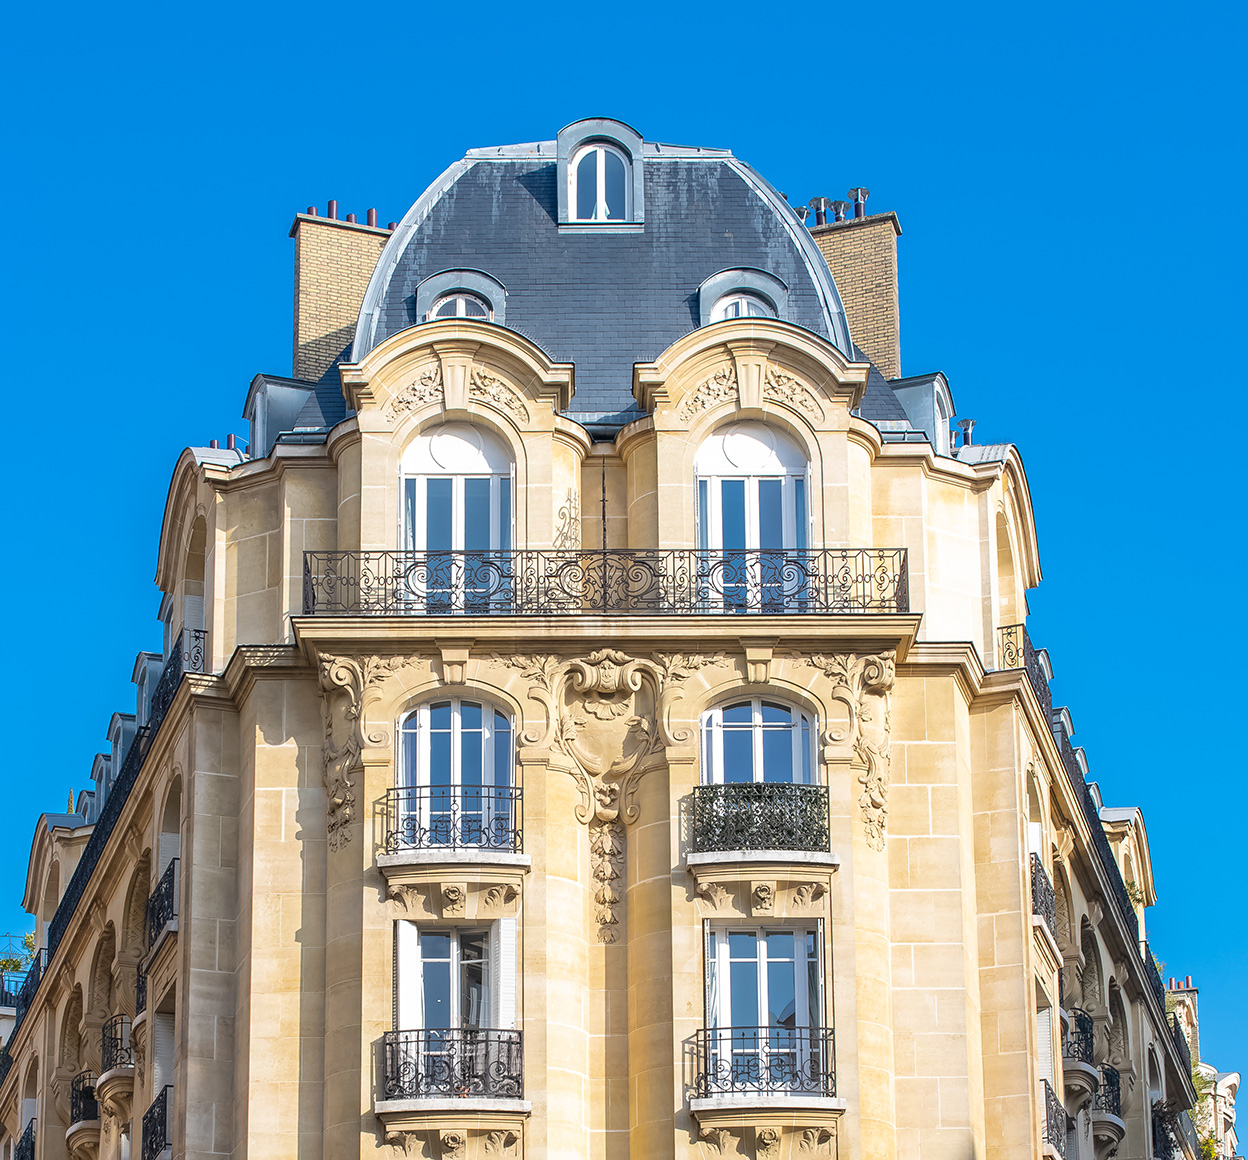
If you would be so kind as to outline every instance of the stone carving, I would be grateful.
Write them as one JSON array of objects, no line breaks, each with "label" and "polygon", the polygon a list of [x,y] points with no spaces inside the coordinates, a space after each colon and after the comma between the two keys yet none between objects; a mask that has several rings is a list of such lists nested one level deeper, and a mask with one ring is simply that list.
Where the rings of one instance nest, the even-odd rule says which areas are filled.
[{"label": "stone carving", "polygon": [[829,731],[828,741],[851,743],[853,764],[862,771],[857,778],[863,788],[858,800],[868,845],[878,851],[884,850],[890,765],[889,744],[891,729],[890,693],[895,684],[895,650],[876,655],[859,656],[854,654],[795,656],[798,661],[822,671],[833,685],[831,697],[845,705],[849,713],[848,729]]},{"label": "stone carving", "polygon": [[515,1149],[520,1139],[519,1133],[509,1129],[497,1129],[487,1133],[484,1138],[484,1154],[490,1156],[515,1155]]},{"label": "stone carving", "polygon": [[467,891],[465,886],[461,884],[444,884],[441,890],[441,908],[443,917],[464,917],[466,913]]},{"label": "stone carving", "polygon": [[320,682],[325,694],[323,704],[325,725],[324,782],[327,793],[328,845],[335,851],[350,841],[350,827],[355,815],[354,787],[364,745],[383,746],[389,743],[389,734],[384,729],[365,734],[363,715],[366,703],[381,683],[400,669],[419,661],[415,657],[340,656],[326,655],[320,659]]},{"label": "stone carving", "polygon": [[619,937],[616,928],[622,915],[624,899],[623,890],[625,843],[624,825],[617,819],[608,821],[595,820],[590,825],[591,870],[594,888],[595,917],[598,941],[604,944],[615,943]]},{"label": "stone carving", "polygon": [[385,1133],[385,1143],[388,1147],[389,1160],[407,1160],[412,1157],[423,1157],[425,1154],[420,1133],[405,1131],[397,1131]]},{"label": "stone carving", "polygon": [[769,364],[764,375],[763,392],[765,398],[786,404],[796,409],[803,411],[815,420],[821,420],[823,416],[822,411],[807,388],[796,379],[780,371]]},{"label": "stone carving", "polygon": [[696,894],[705,900],[709,908],[717,911],[727,904],[731,897],[730,893],[721,883],[712,881],[702,881],[696,887]]},{"label": "stone carving", "polygon": [[712,1126],[701,1127],[697,1135],[705,1152],[721,1155],[728,1154],[734,1142],[732,1134],[726,1129]]},{"label": "stone carving", "polygon": [[778,1153],[781,1139],[781,1130],[772,1126],[755,1129],[755,1136],[756,1156],[773,1156]]},{"label": "stone carving", "polygon": [[430,402],[442,402],[444,395],[441,369],[439,365],[435,364],[424,369],[412,380],[396,392],[386,407],[385,414],[387,420],[393,422],[399,415],[412,411]]},{"label": "stone carving", "polygon": [[730,363],[725,363],[710,376],[697,384],[693,391],[686,396],[679,412],[679,418],[687,419],[697,412],[708,408],[716,403],[726,400],[735,400],[739,397],[735,367]]},{"label": "stone carving", "polygon": [[767,882],[757,882],[752,884],[751,894],[752,912],[756,914],[769,914],[774,912],[775,890],[774,884]]},{"label": "stone carving", "polygon": [[423,889],[415,884],[386,882],[387,899],[391,904],[392,917],[401,918],[413,918],[428,915]]},{"label": "stone carving", "polygon": [[483,904],[489,911],[497,911],[502,910],[511,904],[519,895],[519,888],[509,883],[491,886],[484,892]]},{"label": "stone carving", "polygon": [[836,1138],[836,1130],[834,1125],[806,1128],[801,1131],[798,1143],[799,1150],[803,1152],[815,1152],[835,1142]]},{"label": "stone carving", "polygon": [[812,910],[827,892],[825,884],[820,882],[803,883],[793,890],[793,904],[796,909]]},{"label": "stone carving", "polygon": [[557,522],[553,545],[554,549],[560,551],[575,551],[581,548],[581,515],[579,498],[576,493],[569,490],[565,495],[565,499],[557,514]]},{"label": "stone carving", "polygon": [[441,1130],[439,1134],[439,1142],[442,1160],[461,1160],[465,1154],[467,1142],[466,1132],[457,1130]]},{"label": "stone carving", "polygon": [[479,366],[473,366],[469,379],[469,396],[487,399],[519,420],[527,421],[528,415],[527,409],[516,391],[506,383]]}]

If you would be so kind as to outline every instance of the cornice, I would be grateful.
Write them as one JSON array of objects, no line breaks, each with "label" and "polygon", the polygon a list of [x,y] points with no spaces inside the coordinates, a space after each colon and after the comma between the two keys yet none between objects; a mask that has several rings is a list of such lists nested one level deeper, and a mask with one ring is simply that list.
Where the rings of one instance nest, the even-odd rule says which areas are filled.
[{"label": "cornice", "polygon": [[913,644],[906,655],[904,665],[899,654],[898,676],[949,676],[956,680],[967,703],[977,700],[984,684],[986,673],[975,645],[971,642],[936,642],[920,641]]}]

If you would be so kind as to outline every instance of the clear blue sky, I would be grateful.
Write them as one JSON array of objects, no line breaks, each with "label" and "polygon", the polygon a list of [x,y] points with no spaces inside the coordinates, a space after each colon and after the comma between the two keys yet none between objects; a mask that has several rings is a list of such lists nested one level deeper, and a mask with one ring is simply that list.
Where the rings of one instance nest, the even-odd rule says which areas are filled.
[{"label": "clear blue sky", "polygon": [[136,650],[159,647],[153,568],[165,491],[180,448],[245,430],[239,414],[254,372],[290,373],[293,213],[313,203],[397,220],[432,178],[470,147],[550,138],[563,123],[600,112],[630,121],[650,140],[729,147],[799,202],[868,185],[871,209],[900,214],[903,373],[946,372],[961,415],[977,419],[977,441],[1016,441],[1029,471],[1046,580],[1031,598],[1033,636],[1054,658],[1056,703],[1067,704],[1108,803],[1143,807],[1160,898],[1147,927],[1168,974],[1192,974],[1201,987],[1202,1047],[1220,1069],[1246,1068],[1244,848],[1229,830],[1248,815],[1240,734],[1246,687],[1236,619],[1245,599],[1239,411],[1244,395],[1244,4],[1090,3],[1072,9],[1005,4],[679,5],[590,6],[277,5],[17,5],[8,16],[2,64],[8,205],[0,309],[11,354],[9,472],[16,489],[6,539],[4,643],[13,713],[0,840],[1,926],[16,929],[34,818],[86,784],[112,710],[134,707],[129,677]]}]

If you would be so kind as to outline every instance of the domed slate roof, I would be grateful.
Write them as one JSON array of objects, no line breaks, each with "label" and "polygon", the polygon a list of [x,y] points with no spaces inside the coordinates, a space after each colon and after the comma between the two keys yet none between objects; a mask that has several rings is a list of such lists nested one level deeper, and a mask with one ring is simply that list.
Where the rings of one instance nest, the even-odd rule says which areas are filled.
[{"label": "domed slate roof", "polygon": [[632,390],[633,363],[651,361],[675,341],[700,325],[698,288],[713,275],[728,269],[756,269],[782,282],[788,295],[781,317],[818,334],[854,358],[844,310],[827,266],[809,233],[778,192],[728,151],[643,143],[639,151],[644,187],[644,224],[619,228],[560,225],[557,141],[472,150],[450,168],[414,203],[387,243],[366,292],[350,357],[356,361],[391,335],[417,324],[417,286],[432,275],[449,270],[478,271],[505,287],[505,325],[538,344],[553,360],[575,363],[575,393],[568,416],[593,427],[618,427],[640,415]]}]

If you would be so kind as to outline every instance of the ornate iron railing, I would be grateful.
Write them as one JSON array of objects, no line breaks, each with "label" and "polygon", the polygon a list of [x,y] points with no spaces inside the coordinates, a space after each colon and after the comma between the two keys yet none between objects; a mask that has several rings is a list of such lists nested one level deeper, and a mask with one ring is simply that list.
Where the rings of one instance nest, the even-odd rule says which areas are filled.
[{"label": "ornate iron railing", "polygon": [[[187,672],[203,672],[206,654],[206,634],[201,630],[184,630],[180,635],[182,647],[174,649],[158,682],[147,724],[138,728],[122,762],[117,778],[104,802],[79,861],[48,927],[47,943],[49,954],[55,952],[82,897],[88,882],[106,846],[141,769],[144,758],[172,700],[172,695]],[[171,670],[178,675],[167,698],[160,690],[166,683],[166,676]]]},{"label": "ornate iron railing", "polygon": [[864,614],[904,613],[909,611],[906,549],[834,549],[707,551],[688,549],[615,549],[572,551],[530,549],[492,552],[448,551],[424,552],[408,551],[304,552],[304,614],[333,616],[520,615],[770,613]]},{"label": "ornate iron railing", "polygon": [[46,967],[48,959],[48,950],[40,949],[34,955],[27,968],[27,973],[14,999],[15,1017],[13,1034],[23,1021],[30,1007]]},{"label": "ornate iron railing", "polygon": [[998,628],[998,667],[1003,670],[1023,668],[1044,713],[1046,722],[1052,718],[1052,697],[1048,679],[1041,662],[1039,652],[1033,646],[1025,625],[1021,623]]},{"label": "ornate iron railing", "polygon": [[162,931],[178,915],[177,902],[177,891],[179,858],[172,858],[148,900],[147,907],[147,940],[149,949],[153,947]]},{"label": "ornate iron railing", "polygon": [[165,1085],[142,1116],[142,1137],[141,1160],[156,1160],[167,1147],[172,1143],[169,1119],[172,1085]]},{"label": "ornate iron railing", "polygon": [[1094,1023],[1089,1013],[1081,1008],[1073,1008],[1068,1011],[1070,1022],[1063,1043],[1062,1057],[1088,1065],[1093,1065],[1094,1037]]},{"label": "ornate iron railing", "polygon": [[1182,1065],[1184,1075],[1190,1075],[1192,1071],[1192,1063],[1191,1050],[1185,1033],[1175,1013],[1170,1012],[1170,1031]]},{"label": "ornate iron railing", "polygon": [[803,1094],[832,1097],[836,1095],[834,1037],[832,1028],[722,1027],[697,1032],[695,1092],[699,1098],[738,1094],[765,1095]]},{"label": "ornate iron railing", "polygon": [[24,973],[15,971],[0,972],[0,1006],[7,1007],[15,1007],[18,994],[25,979]]},{"label": "ornate iron railing", "polygon": [[1054,939],[1057,939],[1057,907],[1055,890],[1041,859],[1037,854],[1032,853],[1030,858],[1031,868],[1031,892],[1032,914],[1043,919]]},{"label": "ornate iron railing", "polygon": [[23,1133],[16,1145],[13,1154],[14,1160],[34,1160],[35,1154],[36,1130],[37,1119],[32,1118],[27,1124]]},{"label": "ornate iron railing", "polygon": [[96,1073],[86,1070],[75,1075],[71,1081],[70,1090],[70,1124],[91,1122],[100,1119],[99,1107],[95,1094]]},{"label": "ornate iron railing", "polygon": [[706,785],[694,788],[692,798],[690,851],[696,853],[738,851],[828,851],[830,847],[827,789],[823,786],[764,782]]},{"label": "ornate iron railing", "polygon": [[1177,1154],[1175,1138],[1172,1134],[1168,1117],[1154,1105],[1151,1118],[1151,1123],[1153,1147],[1152,1152],[1153,1160],[1174,1160]]},{"label": "ornate iron railing", "polygon": [[1162,1011],[1166,1012],[1166,990],[1159,971],[1149,943],[1145,942],[1142,955],[1144,963],[1144,973],[1150,988]]},{"label": "ornate iron railing", "polygon": [[105,1073],[115,1068],[135,1066],[131,1040],[131,1018],[124,1014],[118,1014],[109,1018],[104,1024],[102,1030],[101,1055],[101,1073]]},{"label": "ornate iron railing", "polygon": [[13,1065],[13,1059],[6,1044],[3,1048],[0,1048],[0,1084],[2,1084],[11,1070]]},{"label": "ornate iron railing", "polygon": [[1121,1089],[1120,1074],[1117,1069],[1107,1064],[1102,1064],[1099,1069],[1100,1073],[1099,1086],[1093,1098],[1094,1109],[1099,1112],[1121,1118]]},{"label": "ornate iron railing", "polygon": [[384,1099],[431,1099],[453,1097],[523,1099],[523,1059],[521,1031],[461,1028],[445,1030],[392,1031],[384,1034]]},{"label": "ornate iron railing", "polygon": [[147,974],[141,966],[136,968],[135,1003],[135,1010],[136,1016],[145,1012],[147,1008]]},{"label": "ornate iron railing", "polygon": [[1200,1146],[1197,1132],[1188,1110],[1182,1110],[1178,1115],[1176,1122],[1177,1133],[1186,1143],[1188,1152],[1195,1157],[1200,1155]]},{"label": "ornate iron railing", "polygon": [[516,787],[466,786],[441,786],[401,787],[387,791],[386,851],[392,853],[412,849],[450,849],[469,848],[515,852],[522,851],[522,791]]},{"label": "ornate iron railing", "polygon": [[1046,1078],[1044,1082],[1045,1103],[1044,1140],[1063,1157],[1065,1158],[1068,1128],[1068,1117],[1062,1102]]}]

